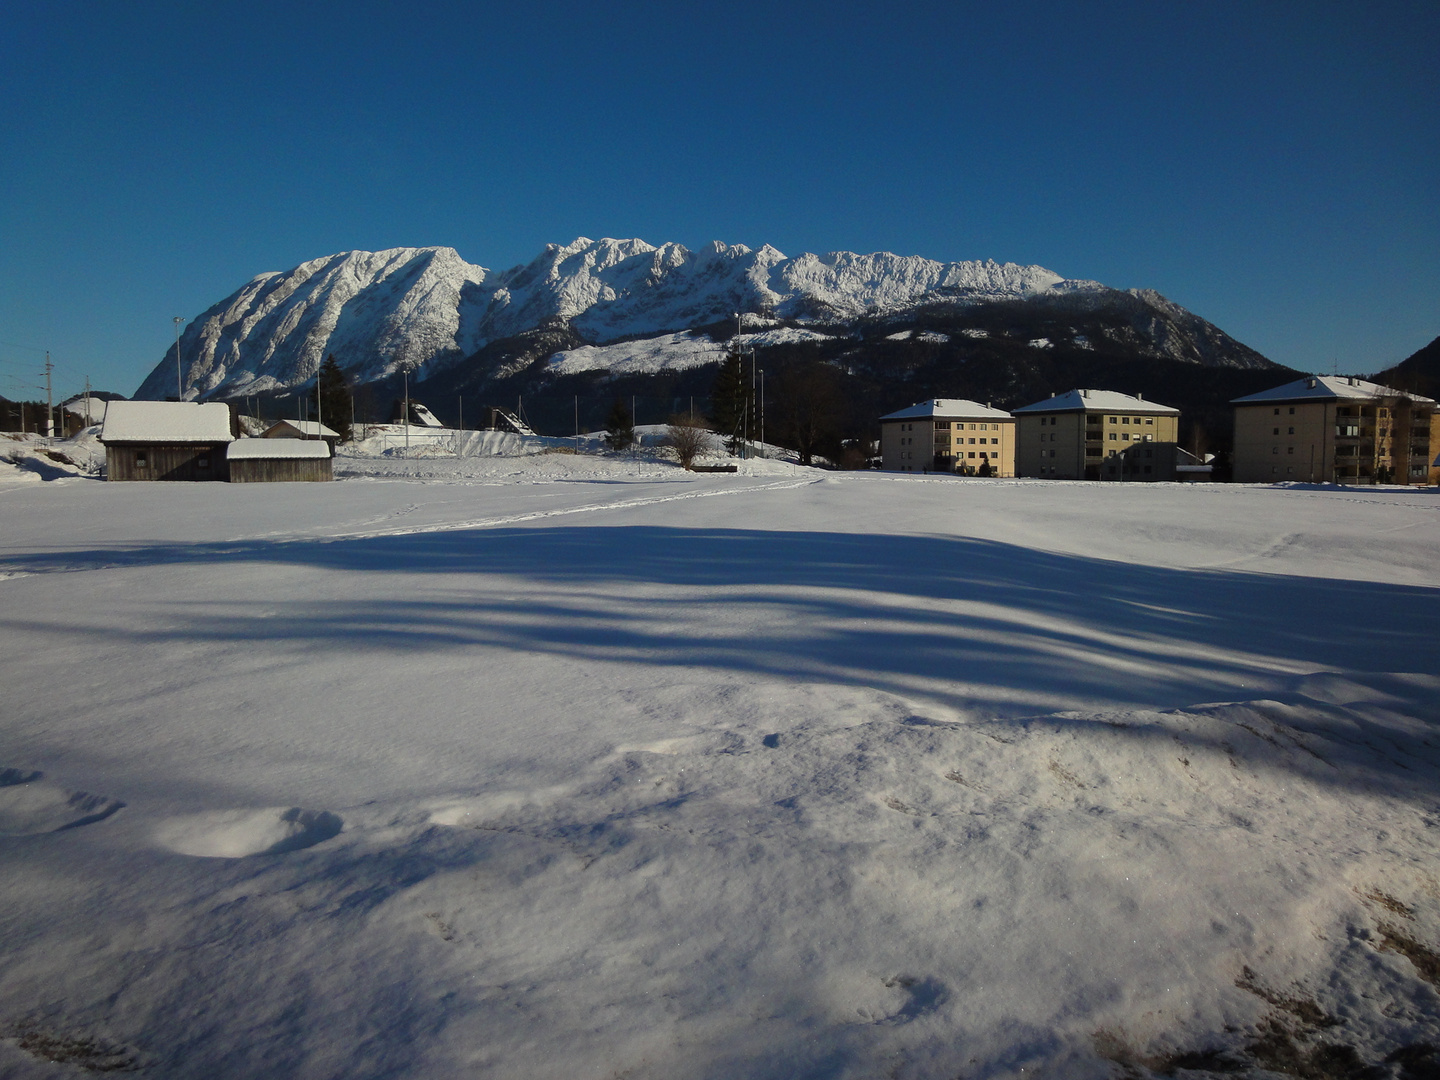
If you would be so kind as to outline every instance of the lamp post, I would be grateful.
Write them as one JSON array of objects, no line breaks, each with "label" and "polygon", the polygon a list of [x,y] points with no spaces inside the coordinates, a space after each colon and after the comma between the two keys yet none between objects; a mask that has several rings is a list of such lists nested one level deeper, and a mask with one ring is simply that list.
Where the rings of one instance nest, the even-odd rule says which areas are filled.
[{"label": "lamp post", "polygon": [[173,320],[175,327],[175,345],[177,368],[177,401],[183,401],[183,391],[180,354],[180,326],[186,321],[184,317],[176,316]]}]

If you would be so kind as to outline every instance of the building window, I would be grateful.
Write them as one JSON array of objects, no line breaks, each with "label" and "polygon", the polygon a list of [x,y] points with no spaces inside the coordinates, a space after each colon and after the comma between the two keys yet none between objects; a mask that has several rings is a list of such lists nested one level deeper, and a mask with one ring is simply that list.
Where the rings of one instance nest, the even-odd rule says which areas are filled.
[{"label": "building window", "polygon": [[1145,424],[1149,425],[1153,425],[1154,421],[1154,418],[1145,418]]},{"label": "building window", "polygon": [[1114,424],[1118,423],[1118,418],[1114,416],[1109,416],[1107,419],[1110,424]]},{"label": "building window", "polygon": [[1124,433],[1122,437],[1122,441],[1130,441],[1131,437],[1129,433]]},{"label": "building window", "polygon": [[937,429],[949,429],[951,425],[950,426],[950,422],[942,421],[937,421],[935,425]]},{"label": "building window", "polygon": [[1292,425],[1288,429],[1288,435],[1295,435],[1295,429]]},{"label": "building window", "polygon": [[208,456],[202,456],[197,459],[197,467],[201,469],[208,469],[210,466],[210,460]]},{"label": "building window", "polygon": [[1109,434],[1109,441],[1117,441],[1118,437],[1117,433],[1113,432]]},{"label": "building window", "polygon": [[1288,409],[1290,415],[1294,415],[1295,411],[1295,407],[1289,407],[1289,411]]},{"label": "building window", "polygon": [[1275,427],[1272,434],[1277,436],[1281,433],[1279,427]]},{"label": "building window", "polygon": [[1129,416],[1121,418],[1121,425],[1129,425],[1131,421]]},{"label": "building window", "polygon": [[1273,410],[1274,411],[1274,415],[1280,415],[1280,411],[1278,407]]},{"label": "building window", "polygon": [[976,452],[970,451],[967,456],[972,459],[976,457]]},{"label": "building window", "polygon": [[1293,455],[1294,451],[1294,446],[1289,446],[1287,449],[1287,454]]},{"label": "building window", "polygon": [[137,467],[147,467],[147,455],[145,451],[137,451],[135,459],[135,463]]},{"label": "building window", "polygon": [[1272,447],[1272,454],[1278,454],[1279,452],[1279,448],[1277,445],[1276,447]]}]

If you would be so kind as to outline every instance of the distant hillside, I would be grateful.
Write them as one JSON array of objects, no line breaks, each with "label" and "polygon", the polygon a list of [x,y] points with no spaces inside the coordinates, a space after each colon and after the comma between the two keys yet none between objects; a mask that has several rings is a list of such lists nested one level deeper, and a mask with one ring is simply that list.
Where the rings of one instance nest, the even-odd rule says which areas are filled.
[{"label": "distant hillside", "polygon": [[1440,336],[1431,342],[1397,365],[1369,377],[1373,381],[1399,389],[1411,391],[1440,401]]}]

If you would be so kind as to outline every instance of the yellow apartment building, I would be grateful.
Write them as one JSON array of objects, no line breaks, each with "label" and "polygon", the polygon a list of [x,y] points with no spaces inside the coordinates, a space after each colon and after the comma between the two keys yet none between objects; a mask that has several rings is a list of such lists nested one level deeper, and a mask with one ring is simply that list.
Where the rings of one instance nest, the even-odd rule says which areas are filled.
[{"label": "yellow apartment building", "polygon": [[1435,401],[1350,376],[1310,376],[1255,394],[1234,400],[1234,481],[1245,483],[1286,481],[1347,484],[1422,484],[1436,482],[1434,463],[1438,449]]},{"label": "yellow apartment building", "polygon": [[967,475],[1015,476],[1015,421],[1010,413],[965,399],[932,399],[880,417],[882,468],[888,471],[907,472],[955,473]]},{"label": "yellow apartment building", "polygon": [[1017,471],[1020,476],[1065,479],[1151,481],[1176,479],[1177,459],[1184,455],[1177,447],[1179,409],[1116,392],[1091,389],[1076,389],[1013,411],[1017,422]]}]

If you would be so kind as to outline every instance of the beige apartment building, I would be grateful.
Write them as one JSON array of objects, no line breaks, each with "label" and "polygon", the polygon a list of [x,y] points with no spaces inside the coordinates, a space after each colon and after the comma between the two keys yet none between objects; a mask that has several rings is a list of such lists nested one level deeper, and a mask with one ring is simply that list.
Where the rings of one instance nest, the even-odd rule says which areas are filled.
[{"label": "beige apartment building", "polygon": [[1435,401],[1349,376],[1312,376],[1234,400],[1233,480],[1244,483],[1287,481],[1347,484],[1422,484],[1436,482],[1434,463],[1438,450]]},{"label": "beige apartment building", "polygon": [[933,399],[880,417],[882,468],[888,471],[925,473],[954,473],[965,475],[1015,476],[1015,419],[1007,412],[964,399]]},{"label": "beige apartment building", "polygon": [[1179,409],[1112,391],[1088,389],[1076,389],[1013,411],[1017,422],[1017,471],[1019,476],[1067,479],[1147,481],[1175,480],[1180,457],[1188,458],[1177,446]]}]

